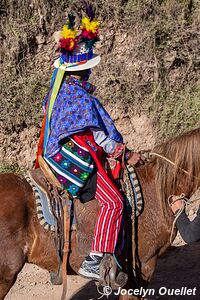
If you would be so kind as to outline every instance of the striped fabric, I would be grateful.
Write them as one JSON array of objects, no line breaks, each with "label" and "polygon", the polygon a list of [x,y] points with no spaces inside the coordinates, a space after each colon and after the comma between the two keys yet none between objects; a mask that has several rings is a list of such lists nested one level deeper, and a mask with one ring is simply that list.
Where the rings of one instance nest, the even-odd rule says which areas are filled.
[{"label": "striped fabric", "polygon": [[106,172],[102,163],[103,150],[95,143],[94,138],[92,132],[83,132],[85,133],[80,133],[73,136],[73,139],[77,141],[81,145],[89,150],[91,155],[95,161],[97,173],[97,187],[95,197],[100,204],[100,209],[95,227],[94,235],[94,239],[92,245],[92,251],[104,252],[110,253],[114,253],[116,249],[118,238],[122,224],[123,213],[124,207],[124,201],[123,197],[114,183],[111,179]]},{"label": "striped fabric", "polygon": [[94,168],[94,163],[89,151],[85,148],[81,146],[71,138],[65,139],[65,143],[57,154],[50,158],[44,157],[44,158],[52,170],[59,182],[62,184],[63,188],[67,190],[73,197],[77,197],[81,189],[85,184],[88,178],[92,172]]},{"label": "striped fabric", "polygon": [[110,253],[114,253],[118,239],[119,232],[120,230],[124,207],[123,200],[122,196],[119,195],[110,183],[105,176],[104,172],[101,172],[101,170],[98,170],[97,175],[97,188],[95,197],[99,202],[101,206],[97,221],[95,226],[94,239],[92,245],[92,251],[105,252]]}]

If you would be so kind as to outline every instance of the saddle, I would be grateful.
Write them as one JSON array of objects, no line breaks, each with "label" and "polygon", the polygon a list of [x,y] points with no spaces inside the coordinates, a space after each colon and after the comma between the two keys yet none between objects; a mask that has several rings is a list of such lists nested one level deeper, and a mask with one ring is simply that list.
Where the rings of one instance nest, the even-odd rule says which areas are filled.
[{"label": "saddle", "polygon": [[[40,155],[39,160],[40,169],[30,171],[30,175],[39,187],[47,192],[50,198],[52,197],[52,189],[54,193],[53,197],[58,199],[61,201],[61,206],[63,210],[63,218],[61,221],[61,227],[63,228],[63,232],[60,232],[59,235],[64,237],[63,241],[59,241],[60,248],[59,250],[61,259],[63,266],[62,268],[63,272],[63,296],[66,292],[67,288],[67,265],[69,249],[70,237],[70,206],[66,204],[69,202],[69,195],[66,195],[57,179],[43,158]],[[76,234],[79,247],[79,255],[83,257],[87,255],[90,250],[90,242],[92,242],[93,236],[93,227],[95,226],[96,216],[97,216],[99,207],[97,202],[95,200],[95,206],[93,201],[87,203],[87,205],[82,203],[77,199],[74,200],[75,208],[76,230],[77,228]],[[122,280],[119,280],[120,284],[119,286],[123,286],[127,279],[123,272],[121,272],[119,278],[122,274]],[[101,268],[101,274],[105,274],[105,268]],[[90,236],[88,236],[88,228],[91,228],[91,232]],[[135,172],[129,168],[129,175]],[[64,202],[59,199],[64,195],[65,197]],[[112,262],[113,266],[117,263]],[[107,262],[105,260],[104,266],[105,266]],[[101,285],[104,280],[101,279]],[[93,217],[92,217],[91,213],[94,213]],[[107,257],[107,261],[111,259]],[[91,219],[93,221],[91,224]],[[128,172],[127,175],[128,178]]]},{"label": "saddle", "polygon": [[[59,282],[61,264],[62,266],[62,273],[63,289],[61,299],[62,300],[66,299],[67,287],[67,268],[68,256],[70,249],[69,250],[70,238],[70,213],[71,207],[70,198],[67,192],[63,190],[61,185],[43,158],[39,155],[38,161],[40,169],[33,170],[29,172],[29,173],[32,178],[42,190],[46,191],[49,196],[49,199],[51,199],[51,206],[55,216],[57,220],[56,233],[56,247],[58,257],[60,264],[57,276]],[[56,215],[55,210],[55,206],[59,206],[60,216]]]},{"label": "saddle", "polygon": [[[48,165],[45,161],[42,156],[39,156],[38,159],[38,161],[40,168],[44,174],[47,180],[54,186],[60,189],[62,189],[62,187],[60,183],[55,176],[51,170]],[[36,175],[35,174],[36,178],[37,183],[39,179],[39,184],[41,181],[41,177],[39,177]],[[35,175],[32,172],[33,176]]]}]

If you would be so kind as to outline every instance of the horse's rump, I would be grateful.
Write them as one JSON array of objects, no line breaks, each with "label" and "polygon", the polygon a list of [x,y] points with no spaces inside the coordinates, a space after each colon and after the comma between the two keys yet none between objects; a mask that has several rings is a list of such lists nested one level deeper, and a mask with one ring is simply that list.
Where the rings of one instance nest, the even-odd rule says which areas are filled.
[{"label": "horse's rump", "polygon": [[1,226],[0,231],[0,236],[4,235],[5,231],[10,233],[16,233],[19,228],[22,228],[26,225],[28,217],[27,213],[28,205],[28,197],[32,192],[30,187],[24,178],[18,175],[10,173],[4,173],[0,175],[0,222]]}]

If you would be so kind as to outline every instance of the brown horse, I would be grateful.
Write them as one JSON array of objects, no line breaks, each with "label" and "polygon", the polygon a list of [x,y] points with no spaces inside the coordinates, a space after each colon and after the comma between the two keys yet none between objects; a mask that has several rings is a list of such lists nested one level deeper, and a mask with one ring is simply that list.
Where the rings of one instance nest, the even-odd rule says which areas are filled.
[{"label": "brown horse", "polygon": [[[174,217],[170,209],[167,204],[168,195],[185,193],[188,198],[200,185],[200,128],[197,128],[155,148],[153,151],[159,153],[164,158],[156,157],[144,166],[137,168],[137,173],[142,187],[144,199],[144,211],[138,219],[137,230],[137,248],[139,263],[139,274],[143,283],[148,283],[154,271],[157,259],[160,254],[164,252],[169,245],[169,240]],[[54,273],[58,271],[58,262],[54,242],[54,233],[45,231],[39,223],[36,213],[34,197],[31,187],[24,178],[14,174],[0,174],[0,300],[4,299],[9,290],[14,284],[18,274],[21,270],[26,262],[35,264]],[[81,226],[79,223],[79,218],[81,214],[83,228],[81,237],[77,232],[73,230],[71,238],[71,253],[69,259],[69,264],[74,271],[77,271],[88,250],[89,252],[96,217],[98,210],[98,203],[94,200],[83,205],[77,200],[75,206],[77,220],[77,226]],[[120,296],[120,299],[134,299],[133,296]],[[164,159],[167,158],[175,163],[175,166]],[[78,249],[77,242],[85,247]],[[128,288],[132,288],[133,282],[129,282]]]}]

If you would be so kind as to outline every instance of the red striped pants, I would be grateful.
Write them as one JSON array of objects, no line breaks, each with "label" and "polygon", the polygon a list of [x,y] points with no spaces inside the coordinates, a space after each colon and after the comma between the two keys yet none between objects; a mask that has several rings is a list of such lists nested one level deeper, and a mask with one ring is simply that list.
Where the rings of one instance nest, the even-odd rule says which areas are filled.
[{"label": "red striped pants", "polygon": [[[92,245],[92,251],[114,253],[117,242],[121,224],[124,204],[123,203],[123,198],[118,189],[105,171],[102,162],[102,148],[97,145],[94,140],[93,136],[91,132],[85,132],[74,135],[73,138],[78,144],[83,146],[88,149],[96,164],[97,170],[97,186],[95,198],[100,202],[100,210],[95,227],[94,238]],[[91,145],[89,145],[87,141],[89,141]]]},{"label": "red striped pants", "polygon": [[112,187],[104,177],[99,170],[97,173],[97,188],[95,197],[100,203],[100,210],[96,224],[95,229],[94,236],[94,240],[92,244],[92,251],[107,252],[114,253],[117,241],[121,223],[123,212],[123,199]]}]

